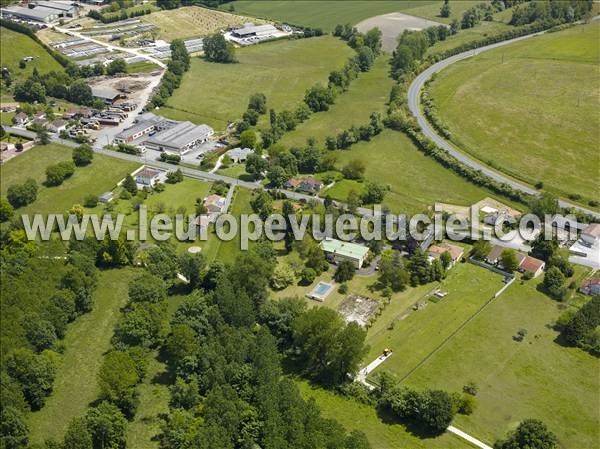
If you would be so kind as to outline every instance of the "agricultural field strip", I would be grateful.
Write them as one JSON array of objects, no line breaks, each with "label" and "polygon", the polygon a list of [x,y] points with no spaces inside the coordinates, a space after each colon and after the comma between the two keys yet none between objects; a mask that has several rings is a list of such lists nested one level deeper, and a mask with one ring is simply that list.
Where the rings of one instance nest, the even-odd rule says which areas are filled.
[{"label": "agricultural field strip", "polygon": [[[424,134],[447,152],[460,161],[473,168],[482,172],[493,179],[499,182],[505,183],[514,188],[529,194],[538,194],[535,189],[518,182],[499,173],[478,162],[457,149],[449,142],[441,137],[433,128],[424,116],[420,106],[420,94],[426,81],[430,79],[433,74],[458,61],[468,58],[477,54],[546,33],[546,31],[535,33],[481,47],[474,51],[470,50],[453,56],[438,62],[419,74],[412,82],[409,87],[408,96],[408,105],[411,112],[416,119]],[[590,215],[596,218],[600,218],[600,213],[567,201],[560,199],[559,206],[566,208],[573,208]]]}]

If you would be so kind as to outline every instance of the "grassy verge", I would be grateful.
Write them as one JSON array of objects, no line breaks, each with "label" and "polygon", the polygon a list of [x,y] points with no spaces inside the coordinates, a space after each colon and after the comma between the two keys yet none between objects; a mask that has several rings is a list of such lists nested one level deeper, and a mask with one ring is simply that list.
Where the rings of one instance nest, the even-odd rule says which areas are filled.
[{"label": "grassy verge", "polygon": [[126,268],[100,272],[97,289],[94,294],[95,301],[93,310],[80,318],[68,328],[64,341],[65,351],[60,360],[52,393],[42,410],[30,414],[30,441],[40,443],[49,438],[61,440],[71,419],[85,414],[87,407],[98,397],[97,373],[102,361],[103,354],[110,348],[110,340],[122,306],[126,303],[128,283],[136,275],[133,269]]},{"label": "grassy verge", "polygon": [[225,129],[228,122],[240,119],[247,106],[249,96],[257,91],[266,94],[269,107],[280,111],[287,108],[292,110],[303,98],[305,91],[317,81],[326,82],[330,71],[341,66],[354,51],[343,42],[330,36],[317,38],[277,41],[238,49],[236,54],[239,62],[234,64],[211,63],[199,58],[194,58],[190,69],[184,76],[181,87],[177,89],[169,100],[166,107],[161,108],[161,114],[170,118],[208,124],[216,129]]},{"label": "grassy verge", "polygon": [[[559,438],[559,447],[579,448],[594,447],[599,437],[598,391],[600,387],[597,359],[580,349],[561,346],[557,340],[558,333],[551,327],[564,307],[535,290],[540,279],[514,284],[470,323],[445,346],[410,376],[406,382],[415,386],[459,390],[468,381],[476,382],[479,390],[477,397],[478,406],[473,415],[457,417],[456,425],[465,431],[487,441],[494,441],[525,418],[542,419]],[[518,342],[512,339],[520,328],[528,331],[524,341]],[[578,269],[575,276],[582,276],[588,270]]]},{"label": "grassy verge", "polygon": [[448,127],[459,147],[486,163],[512,176],[533,184],[541,180],[546,188],[562,195],[578,194],[587,199],[598,199],[600,188],[595,181],[600,158],[596,150],[597,136],[600,120],[595,112],[600,105],[600,71],[600,22],[593,23],[532,38],[461,61],[442,71],[431,85],[430,91],[437,104],[440,117]]},{"label": "grassy verge", "polygon": [[29,205],[18,210],[18,213],[63,213],[75,204],[82,204],[85,196],[89,194],[99,195],[114,188],[117,183],[140,164],[96,154],[92,163],[85,167],[77,167],[74,174],[61,185],[54,187],[45,187],[42,183],[46,180],[45,171],[48,166],[61,161],[71,160],[72,148],[56,144],[50,144],[45,146],[37,146],[10,160],[1,166],[1,191],[4,196],[9,186],[19,183],[30,177],[37,181],[39,188],[36,201]]}]

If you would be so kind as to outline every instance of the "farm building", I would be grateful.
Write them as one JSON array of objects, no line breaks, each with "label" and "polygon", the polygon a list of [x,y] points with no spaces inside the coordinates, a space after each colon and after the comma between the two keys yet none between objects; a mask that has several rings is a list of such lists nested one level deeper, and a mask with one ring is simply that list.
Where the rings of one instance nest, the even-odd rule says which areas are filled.
[{"label": "farm building", "polygon": [[3,18],[7,18],[8,17],[31,22],[50,23],[57,21],[61,16],[61,12],[58,10],[41,6],[31,7],[33,8],[27,8],[19,6],[9,6],[11,7],[2,8],[0,11]]},{"label": "farm building", "polygon": [[243,27],[236,29],[232,30],[231,35],[237,38],[262,37],[268,37],[278,32],[277,28],[272,25],[268,24],[262,25],[255,25],[251,23],[246,23]]},{"label": "farm building", "polygon": [[131,127],[124,130],[115,136],[115,143],[120,144],[129,144],[133,142],[143,136],[150,133],[155,130],[156,122],[146,121],[140,121]]},{"label": "farm building", "polygon": [[180,154],[184,154],[201,144],[206,142],[214,133],[213,129],[207,125],[196,125],[187,121],[181,122],[150,137],[145,142],[145,146],[150,149]]},{"label": "farm building", "polygon": [[357,269],[361,268],[369,252],[369,248],[361,245],[330,238],[327,238],[321,242],[320,247],[325,252],[326,256],[329,261],[337,264],[343,261],[351,261]]},{"label": "farm building", "polygon": [[116,90],[111,88],[103,87],[92,87],[92,96],[96,99],[100,100],[107,104],[112,104],[118,99],[122,98],[122,94]]}]

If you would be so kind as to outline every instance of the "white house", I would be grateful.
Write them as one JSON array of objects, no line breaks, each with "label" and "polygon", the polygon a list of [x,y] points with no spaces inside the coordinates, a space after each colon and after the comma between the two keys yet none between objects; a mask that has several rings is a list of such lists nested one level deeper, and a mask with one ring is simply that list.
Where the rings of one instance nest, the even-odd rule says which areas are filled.
[{"label": "white house", "polygon": [[204,199],[203,203],[207,210],[208,214],[219,214],[225,211],[226,202],[226,198],[215,194],[213,194],[208,196]]},{"label": "white house", "polygon": [[253,150],[249,148],[242,148],[238,147],[228,151],[226,154],[231,158],[234,163],[241,163],[246,161],[248,156],[249,155],[255,152]]},{"label": "white house", "polygon": [[153,169],[146,167],[144,167],[134,174],[134,178],[137,184],[143,187],[153,187],[160,181],[161,171]]},{"label": "white house", "polygon": [[600,223],[593,223],[588,225],[585,229],[583,229],[580,235],[581,239],[585,244],[590,246],[591,248],[600,242]]},{"label": "white house", "polygon": [[354,264],[355,268],[360,269],[362,266],[369,252],[369,248],[358,244],[330,238],[327,238],[321,242],[320,247],[325,253],[328,260],[334,263],[339,263],[343,261],[349,261]]}]

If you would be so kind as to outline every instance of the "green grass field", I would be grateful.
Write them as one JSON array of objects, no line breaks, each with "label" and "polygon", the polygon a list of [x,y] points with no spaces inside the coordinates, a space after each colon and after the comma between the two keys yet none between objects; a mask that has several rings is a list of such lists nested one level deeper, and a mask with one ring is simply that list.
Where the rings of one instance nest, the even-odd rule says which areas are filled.
[{"label": "green grass field", "polygon": [[[442,166],[434,160],[420,152],[405,134],[386,129],[369,142],[361,142],[353,146],[348,150],[337,150],[338,166],[342,167],[351,160],[358,159],[364,161],[367,167],[365,174],[367,180],[389,185],[391,189],[385,197],[383,203],[389,206],[395,212],[418,213],[434,205],[436,201],[464,205],[469,205],[491,195],[489,192],[470,183]],[[350,189],[361,189],[362,185],[354,181],[343,180],[326,191],[334,199],[345,200]]]},{"label": "green grass field", "polygon": [[[596,448],[600,435],[598,359],[579,349],[563,347],[555,341],[558,334],[551,326],[562,312],[560,305],[535,289],[541,278],[536,280],[513,284],[476,317],[445,346],[410,376],[406,382],[419,387],[441,388],[453,391],[460,390],[465,383],[472,381],[477,384],[479,391],[476,397],[478,405],[472,416],[457,416],[455,426],[489,443],[501,437],[525,418],[540,418],[558,436],[560,448]],[[517,342],[512,339],[519,329],[527,329],[527,334],[524,342]],[[579,269],[575,275],[580,276],[588,271]],[[396,353],[384,366],[392,362],[396,355],[405,356]]]},{"label": "green grass field", "polygon": [[279,143],[287,147],[298,146],[304,146],[309,137],[315,137],[320,145],[324,146],[325,137],[334,136],[353,125],[360,126],[369,122],[369,117],[372,112],[379,112],[384,116],[389,94],[394,82],[389,76],[389,66],[387,58],[379,57],[370,71],[359,75],[358,79],[354,80],[347,91],[342,93],[337,97],[336,102],[328,111],[314,114],[305,122],[299,125],[295,130],[285,134]]},{"label": "green grass field", "polygon": [[56,144],[50,144],[45,146],[37,146],[12,159],[1,166],[1,192],[4,196],[10,185],[23,182],[30,177],[36,180],[39,187],[37,200],[31,204],[18,210],[18,213],[63,213],[75,204],[82,204],[85,196],[90,193],[99,195],[114,188],[117,182],[124,178],[126,174],[132,172],[139,164],[102,155],[95,154],[92,164],[85,167],[77,167],[72,177],[64,181],[62,185],[54,187],[45,187],[42,183],[46,180],[45,171],[48,166],[61,161],[71,160],[72,148]]},{"label": "green grass field", "polygon": [[459,147],[485,162],[509,174],[532,184],[542,181],[547,189],[563,195],[578,194],[587,199],[597,199],[600,194],[597,178],[600,161],[597,145],[600,118],[597,113],[600,102],[600,22],[593,23],[533,38],[482,54],[455,64],[441,72],[431,86],[431,92],[437,103],[441,118],[448,126]]},{"label": "green grass field", "polygon": [[302,101],[305,91],[317,81],[326,83],[329,72],[342,66],[353,53],[352,49],[339,39],[327,36],[318,38],[279,41],[252,46],[237,50],[238,64],[223,64],[207,62],[199,58],[193,58],[192,67],[185,75],[181,87],[174,92],[166,107],[161,108],[161,114],[170,118],[208,124],[216,129],[223,130],[229,121],[239,120],[246,109],[249,96],[256,92],[261,92],[266,95],[269,108],[274,108],[279,111],[286,108],[293,109]]},{"label": "green grass field", "polygon": [[[209,235],[207,245],[207,251],[211,256],[211,260],[216,258],[225,263],[232,263],[240,252],[240,248],[241,240],[239,231],[231,241],[223,241],[218,238],[217,235],[211,232]],[[252,198],[253,191],[248,189],[237,187],[235,191],[231,206],[228,212],[237,218],[238,225],[240,225],[239,218],[241,214],[251,214],[254,212],[249,204]]]},{"label": "green grass field", "polygon": [[320,408],[323,416],[336,420],[348,430],[359,430],[365,433],[373,449],[468,449],[473,447],[450,433],[445,433],[438,437],[423,439],[409,431],[405,426],[385,417],[379,416],[375,408],[335,394],[322,388],[310,385],[307,381],[296,381],[302,396],[307,399],[312,397]]},{"label": "green grass field", "polygon": [[52,393],[41,410],[30,415],[29,425],[30,429],[30,441],[41,444],[46,439],[51,438],[61,440],[68,425],[72,418],[84,415],[89,404],[97,399],[99,392],[96,376],[102,362],[103,355],[110,347],[110,340],[122,306],[126,303],[128,283],[135,275],[135,270],[126,268],[100,272],[97,289],[94,294],[95,303],[91,312],[78,318],[68,329],[64,341],[65,350],[60,359]]},{"label": "green grass field", "polygon": [[[424,301],[427,305],[422,310],[414,311],[404,318],[392,315],[386,310],[384,320],[381,316],[376,326],[369,330],[368,341],[371,350],[365,359],[367,363],[373,360],[387,348],[391,348],[395,354],[375,371],[388,370],[400,377],[404,377],[420,363],[429,353],[435,349],[489,300],[504,285],[501,276],[471,264],[460,263],[448,272],[447,278],[442,281],[439,286],[441,290],[449,294],[437,303],[427,299],[427,294],[412,294],[411,302]],[[428,292],[435,286],[429,285]],[[393,322],[393,330],[388,328]]]},{"label": "green grass field", "polygon": [[[338,24],[355,24],[369,17],[394,12],[405,12],[410,14],[410,8],[418,8],[422,10],[424,6],[433,5],[431,9],[439,11],[442,1],[422,1],[412,0],[408,1],[388,0],[355,0],[340,2],[336,0],[296,0],[292,1],[286,0],[240,0],[232,3],[235,8],[235,12],[282,22],[319,28],[330,31]],[[228,9],[230,4],[225,4],[222,9]],[[430,9],[425,10],[430,15]]]},{"label": "green grass field", "polygon": [[[13,81],[27,77],[32,73],[34,68],[37,68],[39,72],[43,74],[52,70],[62,71],[62,67],[42,46],[26,35],[1,27],[0,30],[1,35],[0,46],[0,63],[2,67],[9,67]],[[19,68],[19,61],[26,56],[32,56],[34,59],[28,63],[24,69]]]}]

